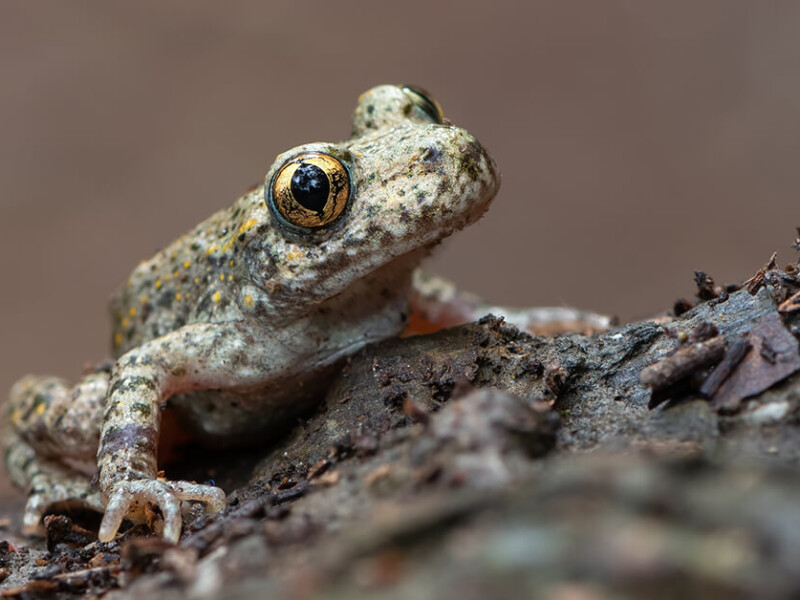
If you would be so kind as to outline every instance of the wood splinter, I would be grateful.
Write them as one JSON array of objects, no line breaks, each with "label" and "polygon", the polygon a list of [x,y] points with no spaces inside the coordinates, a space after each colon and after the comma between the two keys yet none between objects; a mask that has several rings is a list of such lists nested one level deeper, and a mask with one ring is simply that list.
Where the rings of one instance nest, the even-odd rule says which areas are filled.
[{"label": "wood splinter", "polygon": [[725,355],[724,360],[718,364],[700,388],[699,392],[706,398],[710,398],[714,396],[720,387],[728,378],[734,370],[741,362],[753,345],[746,339],[739,339],[732,343],[729,350]]},{"label": "wood splinter", "polygon": [[722,360],[727,348],[727,342],[724,336],[719,335],[703,341],[692,343],[681,347],[672,354],[660,361],[643,369],[640,375],[640,382],[654,390],[659,390],[687,377],[697,370],[710,366]]}]

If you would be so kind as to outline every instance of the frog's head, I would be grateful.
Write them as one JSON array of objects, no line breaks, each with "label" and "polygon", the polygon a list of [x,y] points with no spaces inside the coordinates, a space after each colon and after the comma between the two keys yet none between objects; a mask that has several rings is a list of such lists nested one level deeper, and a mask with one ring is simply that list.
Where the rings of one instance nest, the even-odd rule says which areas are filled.
[{"label": "frog's head", "polygon": [[322,301],[345,290],[347,286],[383,266],[432,245],[480,218],[498,192],[499,176],[494,160],[471,134],[446,122],[438,104],[416,88],[384,85],[372,89],[360,96],[353,120],[353,138],[339,144],[314,143],[301,146],[279,155],[266,176],[265,199],[272,225],[261,255],[266,262],[261,281],[271,289],[273,299],[283,305],[300,296],[307,302]]}]

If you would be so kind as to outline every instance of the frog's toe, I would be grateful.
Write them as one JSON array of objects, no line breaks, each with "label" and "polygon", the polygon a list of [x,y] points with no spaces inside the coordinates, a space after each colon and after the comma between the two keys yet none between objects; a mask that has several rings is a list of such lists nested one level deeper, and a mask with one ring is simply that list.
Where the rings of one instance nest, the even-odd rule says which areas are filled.
[{"label": "frog's toe", "polygon": [[98,534],[98,539],[102,542],[110,542],[116,534],[133,501],[134,497],[133,493],[126,488],[117,488],[109,498]]},{"label": "frog's toe", "polygon": [[43,533],[42,519],[47,507],[51,502],[41,494],[33,494],[28,498],[23,515],[22,532],[26,535],[34,535]]},{"label": "frog's toe", "polygon": [[177,497],[182,501],[199,501],[205,503],[207,512],[212,513],[218,512],[224,508],[226,504],[226,494],[221,488],[182,481],[172,481],[167,483]]}]

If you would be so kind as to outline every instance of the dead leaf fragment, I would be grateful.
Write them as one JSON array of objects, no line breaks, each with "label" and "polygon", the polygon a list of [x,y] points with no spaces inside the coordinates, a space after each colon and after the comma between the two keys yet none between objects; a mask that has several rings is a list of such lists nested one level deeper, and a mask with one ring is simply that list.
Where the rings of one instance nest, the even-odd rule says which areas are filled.
[{"label": "dead leaf fragment", "polygon": [[760,319],[749,333],[748,340],[752,348],[736,369],[720,387],[712,400],[712,405],[721,412],[728,413],[737,411],[743,399],[759,394],[800,369],[800,356],[797,339],[786,329],[778,313],[773,311]]}]

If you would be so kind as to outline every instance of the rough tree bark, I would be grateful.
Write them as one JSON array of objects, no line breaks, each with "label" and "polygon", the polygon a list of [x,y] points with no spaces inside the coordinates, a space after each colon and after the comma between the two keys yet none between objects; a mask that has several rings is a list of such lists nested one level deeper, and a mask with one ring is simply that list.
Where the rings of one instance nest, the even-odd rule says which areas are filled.
[{"label": "rough tree bark", "polygon": [[426,598],[787,597],[800,592],[800,507],[798,411],[800,404],[800,300],[797,269],[777,270],[773,260],[740,290],[721,289],[702,273],[698,277],[700,304],[676,303],[678,316],[629,324],[598,334],[534,338],[493,317],[426,336],[391,340],[367,348],[350,361],[318,409],[266,453],[225,452],[182,465],[196,479],[214,477],[233,491],[229,508],[214,517],[196,513],[178,547],[130,530],[121,541],[104,545],[66,516],[49,516],[47,544],[0,545],[0,576],[6,577],[3,596],[59,593],[74,596],[111,590],[107,598],[238,597]]}]

